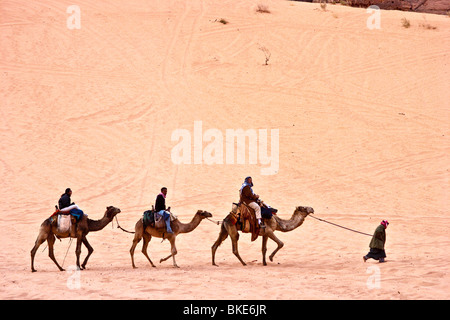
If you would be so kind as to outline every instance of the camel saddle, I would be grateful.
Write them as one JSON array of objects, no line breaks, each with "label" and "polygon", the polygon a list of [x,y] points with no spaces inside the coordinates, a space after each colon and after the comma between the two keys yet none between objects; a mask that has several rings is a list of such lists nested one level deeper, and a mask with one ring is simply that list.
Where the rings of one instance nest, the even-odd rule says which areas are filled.
[{"label": "camel saddle", "polygon": [[252,233],[251,240],[252,241],[256,240],[259,234],[260,228],[256,218],[255,211],[250,207],[244,203],[233,203],[232,210],[229,214],[225,219],[229,222],[236,226],[236,228],[244,233]]},{"label": "camel saddle", "polygon": [[59,210],[56,210],[50,217],[49,219],[52,224],[54,224],[58,225],[60,220],[64,220],[66,219],[61,219],[61,217],[70,217],[70,223],[72,224],[76,224],[77,222],[77,221],[76,217],[71,214],[70,212],[64,213]]},{"label": "camel saddle", "polygon": [[[148,210],[143,213],[143,219],[144,229],[148,226],[152,227],[156,229],[165,229],[166,225],[164,220],[153,208],[152,210]],[[177,216],[172,213],[170,213],[170,221],[173,221],[177,219]]]},{"label": "camel saddle", "polygon": [[[76,217],[69,213],[64,213],[60,212],[58,209],[50,216],[49,220],[51,225],[55,227],[56,227],[57,232],[64,233],[69,233],[71,237],[75,237],[75,236],[77,221]],[[60,236],[56,235],[54,236],[60,240],[61,240]]]}]

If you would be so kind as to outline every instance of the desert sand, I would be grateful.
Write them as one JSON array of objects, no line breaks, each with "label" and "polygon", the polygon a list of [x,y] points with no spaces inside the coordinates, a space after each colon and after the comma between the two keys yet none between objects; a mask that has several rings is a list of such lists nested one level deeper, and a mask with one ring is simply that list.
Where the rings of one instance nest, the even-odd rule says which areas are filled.
[{"label": "desert sand", "polygon": [[[257,0],[155,1],[28,1],[6,0],[0,4],[1,101],[0,204],[0,299],[369,299],[450,299],[449,262],[449,142],[450,20],[448,16],[396,11],[380,11],[380,30],[366,27],[370,14],[364,9],[329,4],[324,12],[318,4],[261,0],[271,13],[257,13]],[[316,217],[371,234],[383,218],[388,220],[385,264],[361,259],[369,250],[370,237],[339,228],[307,217],[302,226],[288,233],[277,233],[285,245],[267,266],[262,266],[261,237],[252,243],[249,234],[240,234],[239,252],[248,265],[243,267],[232,253],[229,237],[217,251],[217,267],[211,265],[211,249],[220,227],[205,219],[194,232],[177,237],[177,270],[170,260],[159,264],[159,259],[169,254],[170,244],[154,238],[149,245],[149,255],[158,267],[152,268],[142,253],[140,243],[135,254],[136,269],[132,269],[129,251],[133,236],[116,228],[116,223],[87,237],[95,250],[85,270],[74,274],[75,246],[65,239],[55,245],[56,259],[65,266],[70,271],[60,272],[49,258],[45,244],[40,247],[35,259],[36,273],[30,271],[30,253],[42,222],[54,212],[54,206],[67,186],[73,190],[72,199],[93,219],[100,219],[110,204],[122,209],[118,217],[121,227],[134,231],[134,224],[153,203],[162,186],[168,187],[167,203],[182,222],[189,222],[197,209],[208,210],[218,222],[228,214],[245,176],[253,176],[255,192],[278,210],[279,217],[289,219],[297,205],[314,207]],[[260,170],[269,166],[261,162],[226,163],[224,150],[222,163],[197,162],[174,164],[172,134],[181,129],[194,135],[194,123],[201,120],[203,133],[210,129],[225,136],[227,129],[279,130],[279,167],[274,174],[263,175]],[[80,28],[68,28],[73,12],[66,9],[75,3],[80,9]],[[262,48],[271,53],[267,66]],[[410,28],[402,27],[402,17],[410,21]],[[269,255],[275,248],[275,243],[269,240]]]}]

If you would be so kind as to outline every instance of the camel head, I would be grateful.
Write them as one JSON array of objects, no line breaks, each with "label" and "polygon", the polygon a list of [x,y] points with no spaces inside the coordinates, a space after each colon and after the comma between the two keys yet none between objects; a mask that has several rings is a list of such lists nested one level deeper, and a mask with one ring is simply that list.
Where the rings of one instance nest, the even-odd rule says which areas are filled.
[{"label": "camel head", "polygon": [[105,215],[108,219],[112,220],[117,214],[121,212],[121,210],[120,209],[113,206],[109,206],[105,208],[107,209],[106,210]]},{"label": "camel head", "polygon": [[208,218],[212,217],[212,214],[206,211],[200,210],[199,210],[195,213],[198,215],[203,218]]},{"label": "camel head", "polygon": [[309,215],[309,214],[313,214],[314,213],[314,209],[310,207],[309,207],[300,206],[296,207],[296,212],[300,213],[301,215],[305,217]]}]

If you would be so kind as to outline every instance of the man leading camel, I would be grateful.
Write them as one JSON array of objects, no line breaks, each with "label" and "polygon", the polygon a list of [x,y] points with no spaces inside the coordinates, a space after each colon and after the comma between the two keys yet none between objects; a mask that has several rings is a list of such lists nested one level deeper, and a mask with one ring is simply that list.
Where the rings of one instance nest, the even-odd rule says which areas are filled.
[{"label": "man leading camel", "polygon": [[259,195],[255,194],[252,189],[253,186],[252,179],[250,176],[245,178],[244,182],[241,187],[240,192],[240,202],[245,204],[247,205],[255,211],[255,215],[261,228],[265,228],[264,222],[262,220],[261,212],[261,208],[257,201],[259,201]]},{"label": "man leading camel", "polygon": [[385,230],[388,227],[389,223],[387,220],[382,220],[380,224],[376,229],[372,237],[372,239],[369,245],[370,249],[369,253],[363,257],[364,263],[370,258],[377,260],[381,263],[385,262],[386,254],[385,250],[386,234]]}]

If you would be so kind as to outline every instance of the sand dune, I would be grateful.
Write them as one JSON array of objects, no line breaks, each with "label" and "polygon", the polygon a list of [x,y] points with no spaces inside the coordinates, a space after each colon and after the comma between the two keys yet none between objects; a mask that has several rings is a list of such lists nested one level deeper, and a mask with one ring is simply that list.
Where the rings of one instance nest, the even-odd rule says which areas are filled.
[{"label": "sand dune", "polygon": [[[449,71],[450,19],[445,16],[395,11],[381,11],[381,29],[370,30],[366,25],[369,14],[363,9],[328,5],[326,13],[316,4],[281,1],[262,1],[271,13],[256,13],[257,1],[77,1],[81,14],[81,29],[67,28],[67,4],[50,0],[35,2],[8,0],[0,5],[1,90],[0,221],[0,299],[441,299],[449,299],[449,194]],[[35,259],[37,273],[30,273],[30,253],[41,223],[52,211],[65,187],[72,187],[74,200],[93,220],[102,217],[106,206],[115,205],[123,211],[118,216],[121,226],[129,230],[153,202],[162,185],[169,188],[167,201],[182,222],[189,222],[197,209],[209,210],[220,221],[229,211],[244,177],[252,175],[256,191],[287,220],[297,205],[313,206],[315,216],[371,234],[382,218],[391,221],[387,233],[387,264],[361,261],[371,238],[307,218],[301,228],[277,236],[286,244],[266,267],[262,267],[260,239],[252,243],[248,234],[241,235],[239,250],[248,267],[242,267],[231,251],[229,238],[217,251],[218,268],[211,265],[211,248],[220,228],[207,220],[191,233],[178,237],[177,269],[168,261],[152,269],[138,247],[134,256],[139,269],[132,269],[129,252],[133,236],[110,226],[88,236],[95,251],[79,279],[80,288],[67,289],[76,273],[58,271],[42,245]],[[174,164],[170,155],[177,142],[171,139],[175,130],[184,130],[194,135],[194,122],[201,121],[203,133],[211,128],[225,137],[227,129],[279,130],[279,167],[276,174],[262,175],[260,170],[269,166],[260,162],[226,163],[226,143],[221,164],[194,163],[194,150],[189,164]],[[148,250],[154,262],[169,254],[170,244],[153,238]],[[61,264],[70,242],[66,239],[56,243],[56,258]],[[63,266],[70,268],[75,262],[73,243]],[[409,19],[411,27],[403,28],[401,18]],[[265,65],[264,46],[271,54]],[[371,285],[375,273],[380,283]],[[276,246],[269,240],[269,254]]]}]

